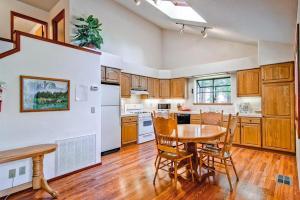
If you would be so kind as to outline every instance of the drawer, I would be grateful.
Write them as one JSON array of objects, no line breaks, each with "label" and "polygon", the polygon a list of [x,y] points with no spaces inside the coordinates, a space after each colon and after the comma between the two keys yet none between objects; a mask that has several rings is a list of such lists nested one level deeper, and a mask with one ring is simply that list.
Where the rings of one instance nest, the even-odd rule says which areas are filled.
[{"label": "drawer", "polygon": [[254,118],[246,117],[242,117],[241,119],[241,123],[256,124],[260,124],[261,123],[261,119],[259,118]]},{"label": "drawer", "polygon": [[131,116],[129,117],[122,117],[122,123],[136,122],[137,122],[137,117],[135,116]]},{"label": "drawer", "polygon": [[194,120],[199,120],[200,122],[200,114],[191,114],[190,118],[192,122]]},{"label": "drawer", "polygon": [[[229,115],[225,115],[223,116],[223,122],[228,122]],[[235,116],[232,117],[235,118]],[[240,119],[238,121],[239,122]],[[241,118],[239,117],[239,118]]]},{"label": "drawer", "polygon": [[190,122],[190,124],[201,124],[201,120],[199,119],[200,120],[196,119],[191,119]]}]

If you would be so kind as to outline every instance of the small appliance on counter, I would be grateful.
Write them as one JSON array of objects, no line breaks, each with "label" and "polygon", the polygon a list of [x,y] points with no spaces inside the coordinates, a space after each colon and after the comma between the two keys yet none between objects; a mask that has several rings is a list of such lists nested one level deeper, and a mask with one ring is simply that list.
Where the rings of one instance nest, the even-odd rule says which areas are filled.
[{"label": "small appliance on counter", "polygon": [[136,114],[138,115],[138,136],[137,143],[140,144],[145,142],[150,141],[155,139],[155,135],[153,125],[152,119],[151,112],[145,112],[142,104],[125,104],[125,113]]},{"label": "small appliance on counter", "polygon": [[170,110],[171,108],[171,104],[167,103],[163,103],[165,104],[158,104],[158,110]]}]

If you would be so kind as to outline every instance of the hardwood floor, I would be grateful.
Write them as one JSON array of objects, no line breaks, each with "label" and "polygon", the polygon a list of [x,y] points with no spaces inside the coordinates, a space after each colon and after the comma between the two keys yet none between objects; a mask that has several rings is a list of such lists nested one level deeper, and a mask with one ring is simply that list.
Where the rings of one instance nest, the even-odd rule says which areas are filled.
[{"label": "hardwood floor", "polygon": [[[54,181],[50,182],[50,186],[55,190],[59,192],[59,199],[75,199],[94,200],[125,199],[142,200],[155,199],[159,200],[196,199],[247,199],[251,200],[264,199],[282,199],[287,200],[300,199],[300,192],[299,194],[295,157],[287,155],[280,154],[236,147],[233,148],[233,157],[240,179],[239,183],[236,183],[232,169],[231,172],[234,192],[230,193],[228,183],[225,175],[219,173],[202,184],[190,182],[180,178],[177,192],[171,185],[170,178],[166,172],[161,171],[158,176],[155,188],[152,183],[154,172],[154,160],[156,155],[155,142],[149,142],[141,145],[134,145],[126,147],[119,152],[103,157],[101,166],[89,169],[73,175]],[[51,199],[50,195],[42,191],[27,191],[12,196],[8,199],[22,200],[33,199]],[[278,184],[274,181],[277,174],[283,174],[292,177],[292,186]]]}]

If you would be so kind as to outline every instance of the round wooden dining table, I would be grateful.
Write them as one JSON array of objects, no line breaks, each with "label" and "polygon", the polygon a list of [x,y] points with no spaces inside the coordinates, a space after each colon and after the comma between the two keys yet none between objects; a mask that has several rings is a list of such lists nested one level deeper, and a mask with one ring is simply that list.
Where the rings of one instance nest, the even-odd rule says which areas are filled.
[{"label": "round wooden dining table", "polygon": [[[187,151],[192,154],[193,154],[193,166],[196,177],[200,182],[202,178],[203,177],[199,177],[198,170],[198,164],[199,160],[197,150],[197,143],[203,143],[216,140],[226,134],[226,128],[224,127],[219,126],[215,125],[209,125],[187,124],[180,124],[182,125],[177,125],[178,141],[187,145]],[[174,138],[176,136],[174,132],[173,134]]]}]

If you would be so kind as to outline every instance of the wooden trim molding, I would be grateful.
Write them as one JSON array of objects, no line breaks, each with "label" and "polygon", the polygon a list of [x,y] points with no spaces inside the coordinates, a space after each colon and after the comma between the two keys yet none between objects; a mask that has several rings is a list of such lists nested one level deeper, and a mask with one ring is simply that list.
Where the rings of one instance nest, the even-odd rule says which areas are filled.
[{"label": "wooden trim molding", "polygon": [[65,10],[64,8],[61,12],[52,19],[52,34],[53,40],[58,41],[58,32],[57,27],[58,21],[59,23],[62,19],[64,23],[63,27],[64,31],[63,43],[64,41],[65,43]]},{"label": "wooden trim molding", "polygon": [[21,50],[20,43],[20,36],[32,38],[34,39],[43,41],[54,44],[59,45],[70,48],[76,49],[82,51],[89,52],[87,53],[92,53],[97,55],[101,55],[101,52],[90,49],[84,48],[70,44],[56,41],[53,41],[53,40],[40,37],[27,33],[19,31],[15,31],[16,36],[15,47],[15,48],[6,52],[0,54],[0,59],[1,59],[8,56],[18,52]]},{"label": "wooden trim molding", "polygon": [[10,39],[8,39],[0,37],[0,41],[8,42],[12,43],[14,42]]},{"label": "wooden trim molding", "polygon": [[14,29],[14,17],[17,17],[27,20],[38,23],[44,25],[46,29],[45,32],[45,38],[48,38],[48,23],[44,21],[28,16],[14,11],[11,11],[11,40],[15,39],[13,38],[15,30]]}]

